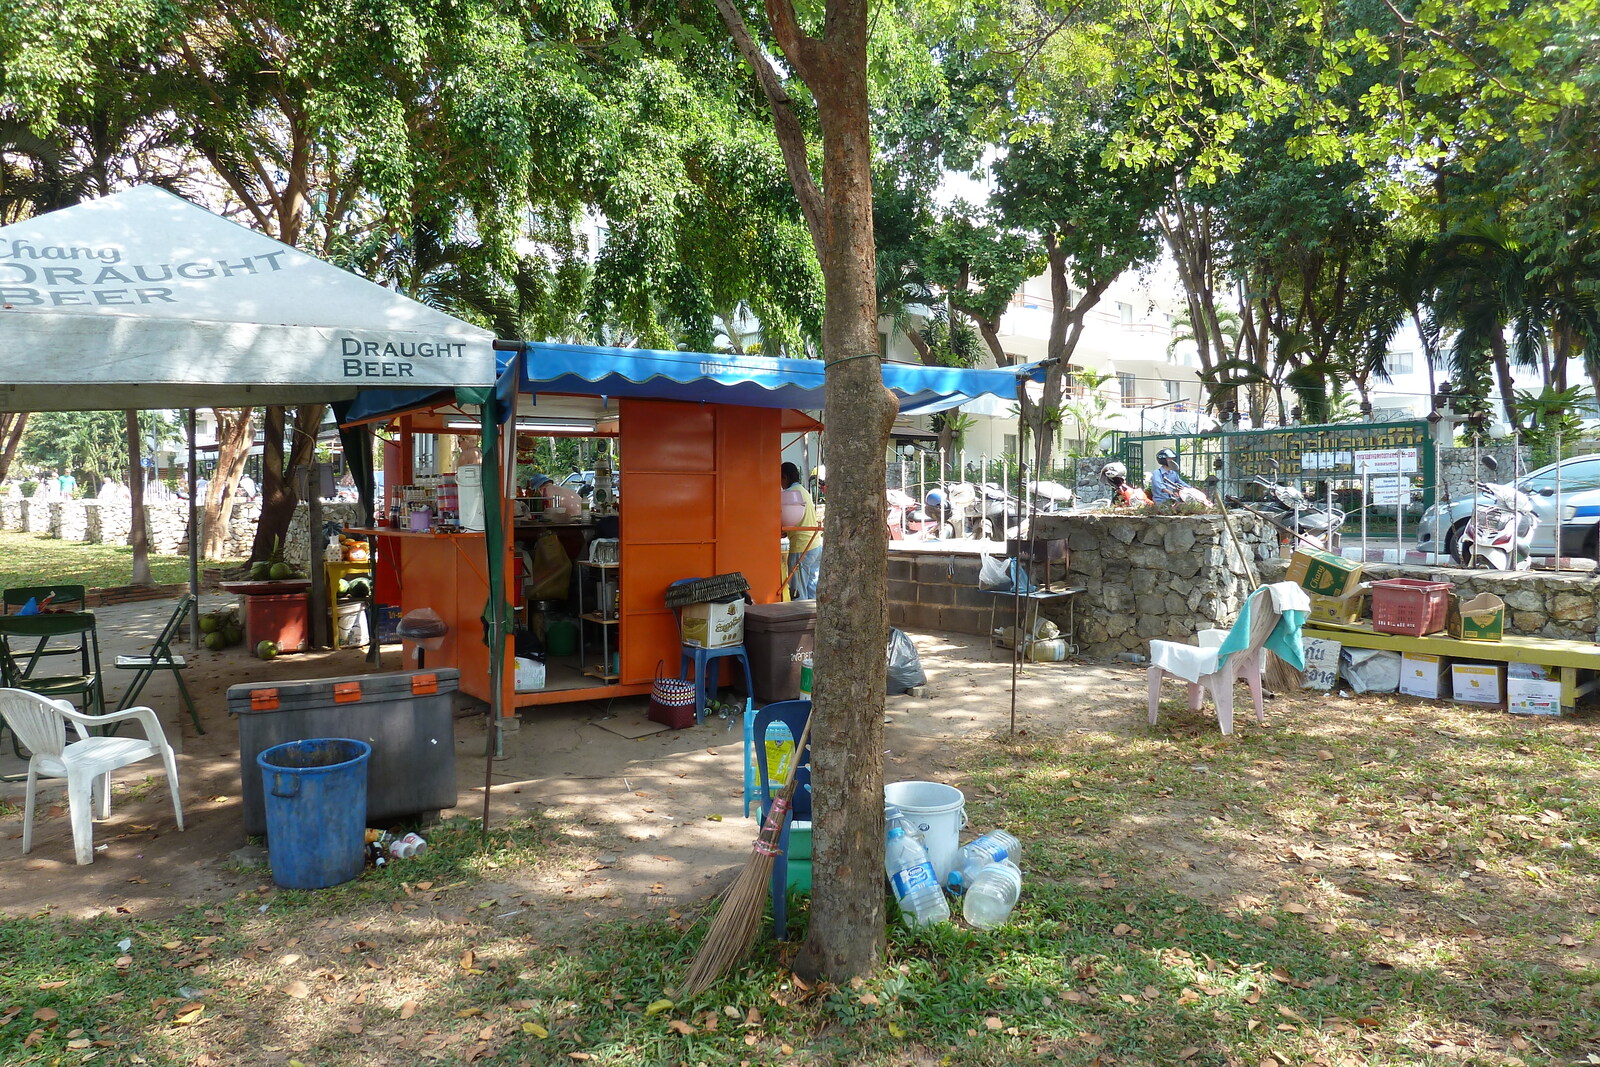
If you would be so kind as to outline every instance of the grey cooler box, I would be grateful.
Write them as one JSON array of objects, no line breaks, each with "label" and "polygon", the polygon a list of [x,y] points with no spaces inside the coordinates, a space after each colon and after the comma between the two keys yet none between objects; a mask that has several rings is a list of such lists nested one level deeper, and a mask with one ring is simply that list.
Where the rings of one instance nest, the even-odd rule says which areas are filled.
[{"label": "grey cooler box", "polygon": [[228,708],[239,721],[239,756],[245,830],[250,835],[266,833],[263,782],[256,756],[276,744],[315,738],[352,738],[373,746],[368,766],[367,822],[369,826],[405,816],[428,815],[457,805],[453,703],[459,684],[459,671],[453,668],[435,669],[235,685],[228,689]]}]

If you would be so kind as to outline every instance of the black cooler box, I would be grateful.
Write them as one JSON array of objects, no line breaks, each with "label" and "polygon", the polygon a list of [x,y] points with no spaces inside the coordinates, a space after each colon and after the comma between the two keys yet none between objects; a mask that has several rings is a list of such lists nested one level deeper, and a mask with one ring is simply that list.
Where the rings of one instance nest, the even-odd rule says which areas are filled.
[{"label": "black cooler box", "polygon": [[349,738],[367,742],[373,748],[368,765],[367,825],[377,825],[401,817],[436,813],[457,805],[453,701],[460,680],[457,668],[434,669],[237,685],[228,689],[228,708],[239,721],[239,755],[245,830],[252,835],[266,833],[262,774],[255,758],[273,745],[312,738]]},{"label": "black cooler box", "polygon": [[815,600],[798,600],[773,604],[747,605],[745,611],[744,642],[752,677],[755,701],[759,705],[799,698],[802,660],[813,652],[817,607]]}]

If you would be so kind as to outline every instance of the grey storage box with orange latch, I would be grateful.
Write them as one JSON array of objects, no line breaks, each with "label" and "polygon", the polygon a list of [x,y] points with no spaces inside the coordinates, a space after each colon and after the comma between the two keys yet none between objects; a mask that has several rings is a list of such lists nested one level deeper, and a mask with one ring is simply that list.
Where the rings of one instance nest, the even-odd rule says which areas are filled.
[{"label": "grey storage box with orange latch", "polygon": [[235,685],[228,688],[228,712],[238,717],[242,807],[246,833],[256,835],[266,833],[263,781],[255,757],[277,744],[312,738],[348,738],[367,742],[372,748],[368,769],[366,820],[369,827],[407,816],[430,816],[457,803],[453,703],[459,684],[459,671],[453,668],[435,669]]},{"label": "grey storage box with orange latch", "polygon": [[799,600],[771,604],[749,605],[745,608],[744,642],[751,673],[755,701],[760,705],[799,698],[803,659],[813,652],[817,609],[816,600]]}]

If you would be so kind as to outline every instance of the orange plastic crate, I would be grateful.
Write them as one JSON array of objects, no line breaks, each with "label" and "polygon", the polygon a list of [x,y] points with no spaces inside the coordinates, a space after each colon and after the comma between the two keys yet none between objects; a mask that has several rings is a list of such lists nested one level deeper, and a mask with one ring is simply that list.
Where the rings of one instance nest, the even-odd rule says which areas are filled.
[{"label": "orange plastic crate", "polygon": [[1453,586],[1447,582],[1431,582],[1415,579],[1390,579],[1371,582],[1373,630],[1381,632],[1417,636],[1422,636],[1445,630],[1447,621],[1449,594]]}]

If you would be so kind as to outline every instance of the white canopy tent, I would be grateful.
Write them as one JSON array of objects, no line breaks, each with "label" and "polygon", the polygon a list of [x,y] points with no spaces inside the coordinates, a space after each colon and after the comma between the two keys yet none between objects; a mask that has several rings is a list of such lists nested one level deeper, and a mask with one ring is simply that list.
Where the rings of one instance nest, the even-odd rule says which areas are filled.
[{"label": "white canopy tent", "polygon": [[0,411],[144,409],[330,402],[352,398],[360,388],[491,388],[496,378],[491,334],[226,219],[154,186],[142,186],[0,228]]}]

